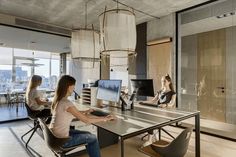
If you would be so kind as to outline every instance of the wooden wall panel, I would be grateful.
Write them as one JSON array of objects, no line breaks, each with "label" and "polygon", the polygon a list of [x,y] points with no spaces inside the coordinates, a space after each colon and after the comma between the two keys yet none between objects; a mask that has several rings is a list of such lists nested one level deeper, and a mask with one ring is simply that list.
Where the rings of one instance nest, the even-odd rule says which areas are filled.
[{"label": "wooden wall panel", "polygon": [[225,122],[225,110],[226,96],[225,98],[226,76],[225,70],[226,66],[226,41],[225,28],[220,30],[212,31],[198,34],[198,49],[197,53],[198,63],[197,71],[198,89],[198,108],[201,112],[201,117],[205,118],[218,121]]},{"label": "wooden wall panel", "polygon": [[156,91],[160,89],[161,87],[161,77],[167,74],[171,75],[171,58],[172,42],[166,42],[168,43],[164,43],[155,45],[148,46],[148,78],[153,79],[154,83],[154,90]]}]

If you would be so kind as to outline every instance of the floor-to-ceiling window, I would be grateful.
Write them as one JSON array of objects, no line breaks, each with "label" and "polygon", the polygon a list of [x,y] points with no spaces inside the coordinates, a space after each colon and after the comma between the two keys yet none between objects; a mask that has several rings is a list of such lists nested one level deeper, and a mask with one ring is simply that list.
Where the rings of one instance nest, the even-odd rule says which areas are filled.
[{"label": "floor-to-ceiling window", "polygon": [[[227,135],[219,131],[212,132],[214,133],[232,138],[236,138],[233,134],[236,127],[236,102],[235,104],[236,96],[236,52],[235,54],[236,46],[236,0],[222,0],[178,13],[178,59],[179,63],[178,68],[178,98],[178,105],[185,108],[194,109],[201,111],[202,125],[207,124],[203,127],[208,127],[217,130],[220,130],[218,126],[222,126],[222,130],[226,129],[228,131]],[[207,129],[204,131],[208,131],[211,129]]]},{"label": "floor-to-ceiling window", "polygon": [[0,47],[0,110],[1,114],[0,117],[0,121],[10,120],[14,119],[23,118],[27,116],[25,111],[23,107],[24,95],[29,80],[31,76],[35,74],[39,75],[43,78],[41,86],[38,88],[44,93],[44,91],[52,91],[55,89],[56,85],[59,75],[59,61],[60,57],[59,53],[46,52],[42,51],[37,51],[21,49],[14,48]]}]

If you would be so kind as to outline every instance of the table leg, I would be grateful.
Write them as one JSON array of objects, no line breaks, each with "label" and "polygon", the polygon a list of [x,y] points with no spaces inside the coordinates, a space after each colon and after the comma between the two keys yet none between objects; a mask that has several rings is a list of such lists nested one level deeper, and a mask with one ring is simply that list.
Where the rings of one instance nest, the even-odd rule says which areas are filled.
[{"label": "table leg", "polygon": [[197,114],[195,117],[195,155],[196,157],[200,157],[200,114]]},{"label": "table leg", "polygon": [[120,144],[121,142],[121,157],[124,157],[124,141],[122,137],[121,136],[120,142],[121,140]]}]

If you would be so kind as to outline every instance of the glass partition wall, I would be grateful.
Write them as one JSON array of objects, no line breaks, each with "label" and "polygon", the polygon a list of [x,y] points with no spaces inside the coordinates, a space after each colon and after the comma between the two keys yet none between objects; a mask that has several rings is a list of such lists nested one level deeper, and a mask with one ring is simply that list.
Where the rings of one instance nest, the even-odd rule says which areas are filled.
[{"label": "glass partition wall", "polygon": [[[181,12],[177,14],[178,18],[178,64],[178,105],[185,108],[190,108],[199,110],[201,113],[201,124],[203,128],[206,127],[205,131],[222,136],[224,136],[235,139],[236,137],[233,133],[236,129],[236,79],[236,9],[236,0],[222,0],[219,1]],[[220,127],[229,133],[220,132]],[[215,130],[218,130],[211,132],[208,130]]]}]

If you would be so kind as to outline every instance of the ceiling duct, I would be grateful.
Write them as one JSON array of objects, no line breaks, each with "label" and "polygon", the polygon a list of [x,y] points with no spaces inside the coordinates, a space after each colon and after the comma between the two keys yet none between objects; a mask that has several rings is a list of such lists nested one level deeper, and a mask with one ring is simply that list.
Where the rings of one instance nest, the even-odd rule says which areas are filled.
[{"label": "ceiling duct", "polygon": [[51,33],[56,35],[60,35],[70,37],[71,35],[71,30],[65,28],[52,25],[41,23],[26,19],[12,16],[3,14],[0,14],[0,24],[11,26],[15,26],[17,27],[29,29],[43,32],[47,33]]},{"label": "ceiling duct", "polygon": [[48,25],[34,22],[32,21],[16,18],[15,19],[15,23],[16,25],[25,27],[34,29],[39,30],[48,31],[46,32],[51,32],[63,35],[71,36],[71,30],[66,29],[58,27]]}]

